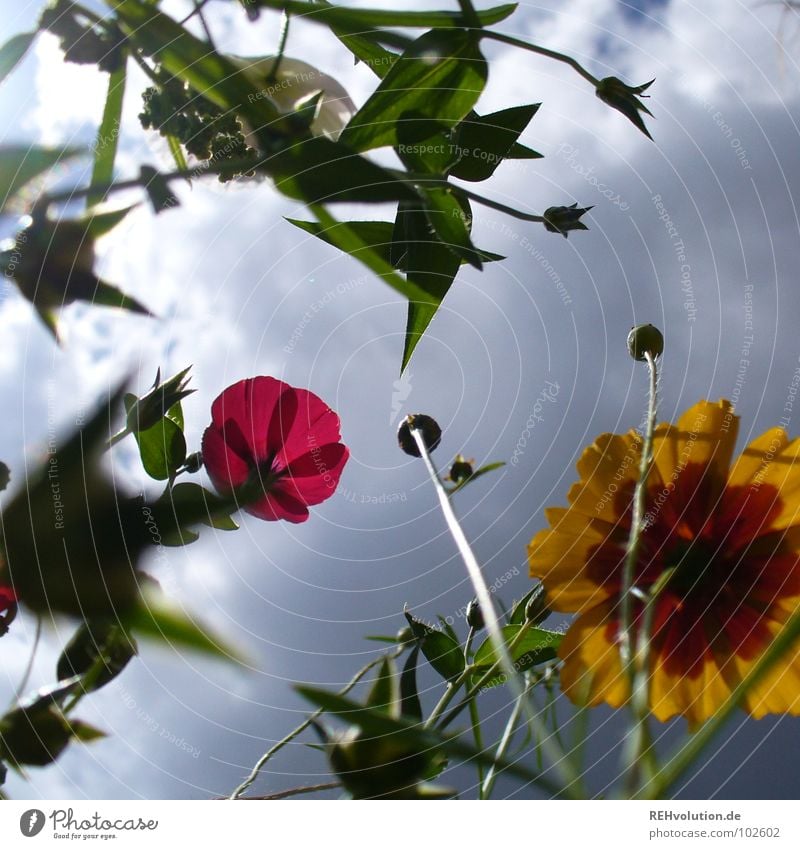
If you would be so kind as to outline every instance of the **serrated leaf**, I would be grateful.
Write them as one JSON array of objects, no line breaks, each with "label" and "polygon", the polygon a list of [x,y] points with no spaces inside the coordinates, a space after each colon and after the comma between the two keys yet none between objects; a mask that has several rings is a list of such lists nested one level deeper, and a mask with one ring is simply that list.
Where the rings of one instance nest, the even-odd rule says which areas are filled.
[{"label": "serrated leaf", "polygon": [[[523,625],[507,625],[502,628],[503,637],[509,649],[515,668],[522,672],[542,663],[554,660],[557,656],[557,650],[563,638],[563,634],[538,628],[530,628],[521,640],[512,650],[510,644],[517,636]],[[477,650],[473,659],[476,680],[486,673],[496,662],[497,656],[489,638]],[[491,687],[504,683],[505,677],[501,672],[484,684],[484,686]]]},{"label": "serrated leaf", "polygon": [[37,34],[36,30],[30,32],[20,33],[13,36],[0,47],[0,84],[4,80],[24,57],[31,46]]},{"label": "serrated leaf", "polygon": [[185,461],[187,448],[185,438],[182,430],[173,420],[164,417],[155,425],[145,430],[133,432],[137,442],[143,467],[148,475],[156,480],[165,480],[170,479]]},{"label": "serrated leaf", "polygon": [[36,146],[12,145],[0,145],[0,213],[4,210],[9,201],[26,185],[32,180],[60,164],[74,157],[86,152],[81,149],[72,147],[58,148],[48,148]]},{"label": "serrated leaf", "polygon": [[354,150],[363,151],[398,143],[398,121],[405,112],[436,119],[442,126],[453,126],[464,118],[477,100],[485,85],[488,72],[487,64],[479,49],[477,37],[467,30],[432,30],[421,36],[397,59],[376,90],[343,130],[340,140]]},{"label": "serrated leaf", "polygon": [[437,673],[447,680],[454,680],[464,671],[465,665],[463,653],[457,641],[442,631],[437,630],[414,618],[410,613],[406,612],[405,615],[422,653]]},{"label": "serrated leaf", "polygon": [[108,191],[98,188],[111,182],[114,175],[114,166],[118,145],[126,80],[126,62],[123,58],[121,65],[109,75],[108,89],[103,114],[94,146],[94,164],[89,188],[94,190],[87,197],[87,207],[102,202],[105,198]]},{"label": "serrated leaf", "polygon": [[[451,176],[470,181],[482,181],[491,176],[502,161],[510,157],[510,153],[517,140],[537,111],[540,103],[513,107],[483,116],[473,112],[459,125],[455,143],[460,149],[461,155],[457,162],[450,170]],[[540,158],[542,155],[530,150],[523,158]]]}]

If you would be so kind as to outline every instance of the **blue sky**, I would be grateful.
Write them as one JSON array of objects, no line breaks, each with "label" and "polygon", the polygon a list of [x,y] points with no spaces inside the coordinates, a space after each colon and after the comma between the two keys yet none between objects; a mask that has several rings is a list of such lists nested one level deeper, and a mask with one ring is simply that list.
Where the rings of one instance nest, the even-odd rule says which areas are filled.
[{"label": "blue sky", "polygon": [[[268,373],[317,392],[338,411],[352,456],[338,493],[299,528],[246,519],[236,535],[205,533],[200,542],[150,564],[171,595],[249,655],[252,669],[228,666],[148,645],[119,681],[85,702],[84,717],[111,732],[106,741],[69,751],[55,767],[9,783],[11,795],[59,798],[149,796],[204,798],[231,790],[262,751],[296,724],[304,706],[291,689],[297,681],[339,686],[376,650],[363,636],[397,631],[404,603],[428,619],[458,611],[472,596],[419,464],[396,451],[393,420],[398,413],[428,411],[445,428],[440,463],[460,451],[481,461],[511,459],[546,380],[560,389],[515,465],[465,491],[457,506],[490,582],[511,571],[505,597],[519,597],[529,589],[524,545],[544,525],[543,507],[563,504],[580,450],[601,432],[626,430],[642,421],[645,375],[628,359],[624,343],[630,325],[650,320],[666,332],[661,418],[669,419],[698,399],[737,396],[742,442],[779,422],[799,354],[800,301],[795,294],[798,251],[798,66],[791,26],[780,44],[778,10],[727,0],[621,3],[610,0],[526,3],[502,28],[572,53],[599,76],[616,74],[635,84],[651,79],[652,143],[600,102],[581,78],[551,62],[496,45],[483,111],[540,99],[544,104],[524,139],[546,159],[502,166],[489,188],[492,198],[533,211],[564,202],[590,206],[589,231],[565,239],[484,210],[473,225],[477,244],[508,256],[481,274],[469,269],[460,276],[410,365],[407,386],[395,387],[406,313],[402,300],[350,260],[310,240],[283,220],[303,212],[267,186],[180,188],[183,207],[155,218],[143,207],[101,246],[102,272],[153,307],[161,320],[150,321],[74,306],[63,315],[69,344],[57,351],[14,291],[3,293],[0,309],[0,393],[12,411],[0,433],[0,456],[16,471],[46,443],[48,412],[64,428],[121,373],[132,367],[143,390],[159,365],[169,374],[192,362],[196,392],[185,405],[190,445],[198,446],[211,401],[225,386],[245,376]],[[89,143],[98,119],[105,79],[94,70],[62,65],[53,39],[43,37],[16,77],[0,89],[6,138]],[[799,730],[796,720],[733,721],[706,769],[683,791],[688,797],[797,796],[800,777],[790,744]],[[368,95],[373,80],[316,29],[296,27],[288,50],[341,80],[358,104]],[[210,5],[222,48],[248,56],[273,51],[278,19],[266,14],[252,27],[233,4]],[[136,123],[138,82],[132,80],[127,94],[120,174],[135,173],[139,160],[166,167],[169,156],[157,138],[143,138]],[[298,744],[276,761],[257,789],[266,791],[309,781],[323,765],[319,754]],[[602,709],[595,714],[590,747],[598,793],[612,776],[620,722]],[[23,617],[3,641],[2,695],[12,694],[33,627]],[[124,445],[113,459],[131,489],[152,491]],[[29,24],[34,7],[2,2],[8,34]],[[48,633],[34,673],[44,683],[57,650],[58,635]],[[742,380],[738,352],[752,331],[754,354]],[[322,299],[326,303],[292,343],[305,310]],[[678,261],[665,213],[685,246],[686,261]],[[489,715],[505,704],[502,692],[485,705]],[[681,731],[678,724],[662,729],[666,745]],[[470,776],[461,771],[452,779],[468,788]],[[751,296],[753,331],[744,323]]]}]

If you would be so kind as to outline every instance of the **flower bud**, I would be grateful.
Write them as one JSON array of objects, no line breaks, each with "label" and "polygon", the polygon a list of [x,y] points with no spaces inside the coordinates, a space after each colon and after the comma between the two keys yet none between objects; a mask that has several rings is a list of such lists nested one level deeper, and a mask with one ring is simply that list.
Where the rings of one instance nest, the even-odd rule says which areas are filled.
[{"label": "flower bud", "polygon": [[596,86],[596,94],[603,102],[622,113],[642,132],[649,138],[653,139],[643,121],[640,112],[653,116],[648,108],[639,100],[640,96],[648,97],[642,93],[655,81],[653,80],[638,86],[630,86],[614,76],[601,79]]},{"label": "flower bud", "polygon": [[400,645],[404,645],[413,642],[415,638],[410,627],[406,626],[406,627],[399,629],[395,637],[396,642]]},{"label": "flower bud", "polygon": [[442,431],[437,422],[430,416],[423,414],[413,414],[406,417],[400,425],[398,431],[398,442],[401,449],[411,456],[420,458],[421,454],[415,438],[412,432],[412,428],[420,432],[424,442],[429,452],[433,452],[440,444]]},{"label": "flower bud", "polygon": [[660,331],[650,323],[633,327],[627,336],[627,344],[630,355],[637,361],[645,361],[648,353],[653,359],[663,354],[664,344],[664,338]]},{"label": "flower bud", "polygon": [[466,613],[466,619],[468,624],[471,629],[478,630],[482,629],[485,625],[485,623],[482,611],[476,599],[473,599],[468,605]]},{"label": "flower bud", "polygon": [[473,475],[474,470],[471,462],[467,460],[459,453],[450,467],[449,478],[453,483],[458,484],[462,483]]},{"label": "flower bud", "polygon": [[134,433],[144,431],[157,424],[175,404],[196,390],[186,390],[190,378],[186,376],[192,366],[190,366],[175,375],[163,383],[160,383],[160,368],[157,374],[153,386],[146,395],[133,401],[127,412],[126,426],[129,432]]},{"label": "flower bud", "polygon": [[537,625],[544,621],[551,612],[547,606],[544,586],[540,584],[531,595],[526,605],[524,613],[526,622]]},{"label": "flower bud", "polygon": [[587,226],[579,220],[582,215],[592,209],[592,207],[582,208],[578,208],[576,203],[569,206],[550,207],[544,211],[544,226],[550,232],[560,233],[567,239],[569,231],[578,230],[588,230]]},{"label": "flower bud", "polygon": [[185,470],[189,473],[197,473],[203,465],[202,453],[198,451],[187,456],[184,462]]}]

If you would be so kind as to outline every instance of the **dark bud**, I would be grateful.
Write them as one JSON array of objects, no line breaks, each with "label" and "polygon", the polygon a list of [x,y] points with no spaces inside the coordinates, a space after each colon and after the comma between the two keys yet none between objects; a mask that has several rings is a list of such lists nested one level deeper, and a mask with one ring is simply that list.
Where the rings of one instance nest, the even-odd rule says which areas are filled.
[{"label": "dark bud", "polygon": [[471,629],[480,630],[485,626],[484,618],[480,607],[477,600],[473,599],[468,605],[466,613],[466,619],[468,624]]},{"label": "dark bud", "polygon": [[462,456],[464,455],[458,454],[450,468],[449,478],[453,483],[458,484],[462,483],[468,479],[473,475],[474,471],[472,463]]},{"label": "dark bud", "polygon": [[147,394],[140,398],[129,396],[130,405],[126,404],[127,410],[126,426],[128,431],[134,433],[144,431],[159,423],[174,405],[180,402],[196,390],[187,389],[190,379],[188,375],[191,365],[162,383],[160,379],[160,368],[158,371],[153,386]]},{"label": "dark bud", "polygon": [[430,416],[423,414],[413,414],[406,417],[398,428],[398,442],[401,449],[410,456],[421,457],[419,448],[412,432],[412,428],[420,433],[429,452],[433,452],[440,444],[442,432],[437,422]]},{"label": "dark bud", "polygon": [[203,465],[202,453],[198,451],[188,455],[184,463],[185,470],[189,473],[197,473]]},{"label": "dark bud", "polygon": [[533,625],[537,625],[544,621],[551,612],[547,606],[544,586],[540,584],[532,594],[527,603],[525,609],[525,620]]},{"label": "dark bud", "polygon": [[415,639],[414,635],[410,627],[406,626],[398,631],[395,637],[396,642],[400,645],[404,645],[413,642]]},{"label": "dark bud", "polygon": [[600,80],[596,88],[596,95],[605,103],[623,114],[642,132],[650,139],[652,138],[644,123],[640,111],[652,117],[652,114],[639,98],[649,96],[643,94],[655,80],[650,81],[638,86],[629,86],[617,77],[608,77]]},{"label": "dark bud", "polygon": [[587,230],[589,229],[579,218],[594,207],[578,208],[576,203],[569,206],[550,207],[544,211],[544,226],[550,232],[560,233],[567,239],[569,231],[578,230]]},{"label": "dark bud", "polygon": [[660,331],[651,324],[645,324],[632,327],[627,338],[627,345],[630,355],[637,361],[645,361],[648,353],[654,358],[662,355],[664,348],[664,338]]}]

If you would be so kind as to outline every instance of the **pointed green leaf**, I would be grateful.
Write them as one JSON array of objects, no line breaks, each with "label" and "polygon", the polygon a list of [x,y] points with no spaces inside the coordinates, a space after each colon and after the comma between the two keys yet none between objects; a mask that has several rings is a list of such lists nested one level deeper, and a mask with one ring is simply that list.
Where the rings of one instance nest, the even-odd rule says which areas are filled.
[{"label": "pointed green leaf", "polygon": [[400,680],[401,715],[410,719],[417,720],[422,720],[422,708],[418,693],[416,677],[417,663],[420,649],[418,643],[411,650],[404,666]]},{"label": "pointed green leaf", "polygon": [[13,145],[0,145],[0,213],[4,210],[8,202],[30,181],[85,151],[78,148],[47,148],[35,146]]},{"label": "pointed green leaf", "polygon": [[447,680],[452,680],[458,677],[463,671],[465,666],[463,653],[457,641],[444,632],[431,628],[424,623],[414,618],[410,613],[406,612],[405,615],[423,654],[437,673]]},{"label": "pointed green leaf", "polygon": [[94,145],[94,164],[89,188],[94,190],[87,198],[87,207],[101,202],[105,199],[107,192],[98,188],[113,181],[115,160],[117,153],[123,102],[126,82],[126,62],[124,58],[122,64],[109,75],[108,89],[102,118]]},{"label": "pointed green leaf", "polygon": [[64,649],[58,660],[56,670],[59,681],[78,675],[82,676],[82,687],[87,691],[97,690],[118,676],[137,653],[136,643],[115,622],[108,620],[100,620],[91,622],[84,622],[77,630]]},{"label": "pointed green leaf", "polygon": [[[508,158],[510,151],[541,105],[537,103],[509,108],[484,116],[480,116],[473,112],[459,125],[455,144],[459,147],[460,159],[451,169],[451,175],[469,181],[482,181],[491,176],[503,159]],[[541,157],[534,151],[530,152],[536,157]]]},{"label": "pointed green leaf", "polygon": [[467,201],[459,200],[448,186],[427,188],[422,191],[426,217],[440,241],[458,256],[460,260],[464,260],[479,270],[482,270],[482,261],[480,253],[473,244],[470,238],[472,215]]},{"label": "pointed green leaf", "polygon": [[[539,628],[530,628],[510,654],[516,669],[521,672],[542,663],[554,660],[557,656],[557,651],[564,634]],[[476,679],[481,677],[496,663],[497,656],[489,638],[477,650],[473,659]],[[504,640],[508,646],[518,634],[523,625],[507,625],[502,628]],[[499,671],[496,676],[489,680],[484,686],[491,687],[505,682],[505,676]]]},{"label": "pointed green leaf", "polygon": [[[390,250],[392,242],[393,223],[385,221],[348,221],[345,226],[360,239],[363,244],[388,264],[390,260]],[[337,243],[336,228],[343,225],[337,224],[329,230],[322,227],[319,223],[288,218],[288,221],[303,230],[336,247]]]},{"label": "pointed green leaf", "polygon": [[90,302],[95,305],[117,308],[152,317],[152,313],[137,300],[132,297],[127,295],[116,287],[103,281],[98,279]]},{"label": "pointed green leaf", "polygon": [[345,128],[340,141],[358,152],[398,143],[397,124],[402,115],[409,112],[435,118],[444,126],[453,126],[463,119],[480,96],[485,84],[488,71],[486,62],[479,49],[476,36],[465,30],[432,30],[423,35],[412,44],[393,65],[376,90]]},{"label": "pointed green leaf", "polygon": [[21,33],[12,37],[0,47],[0,84],[4,80],[24,57],[28,50],[31,46],[37,34],[36,30],[29,32]]},{"label": "pointed green leaf", "polygon": [[386,657],[380,665],[376,678],[366,700],[366,705],[370,707],[393,716],[399,716],[399,691],[397,671],[393,662],[390,658]]}]

